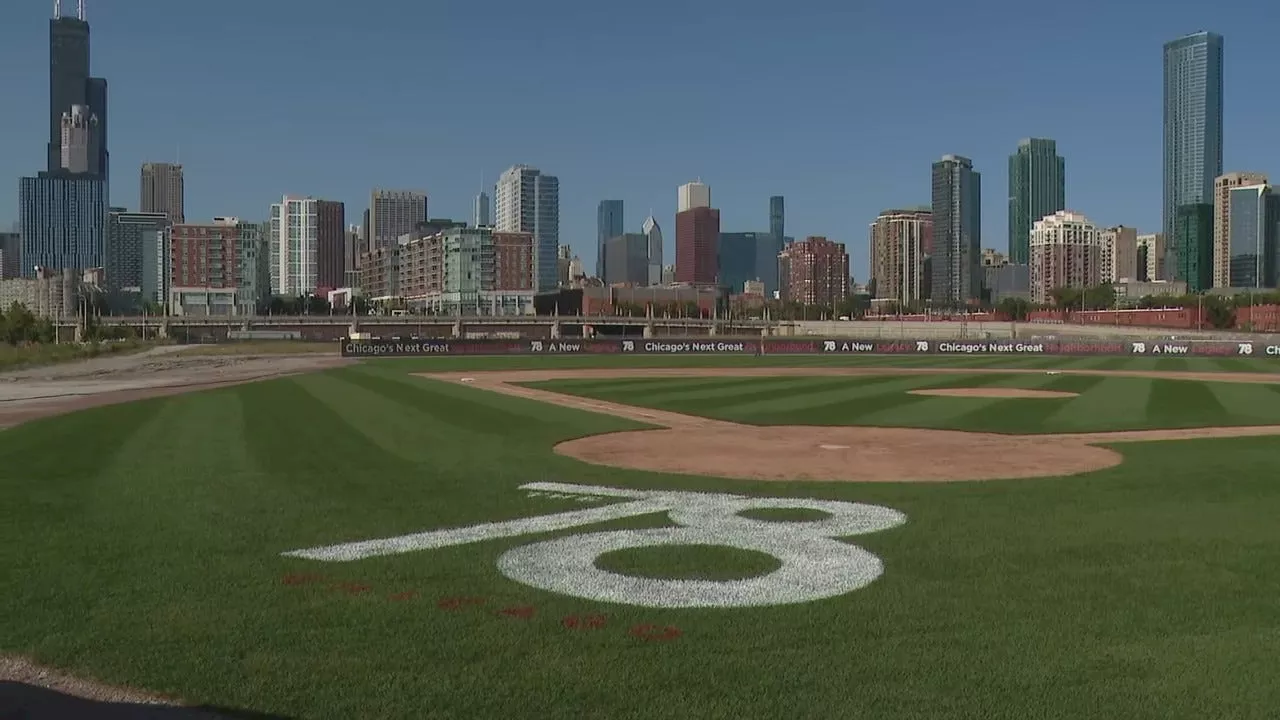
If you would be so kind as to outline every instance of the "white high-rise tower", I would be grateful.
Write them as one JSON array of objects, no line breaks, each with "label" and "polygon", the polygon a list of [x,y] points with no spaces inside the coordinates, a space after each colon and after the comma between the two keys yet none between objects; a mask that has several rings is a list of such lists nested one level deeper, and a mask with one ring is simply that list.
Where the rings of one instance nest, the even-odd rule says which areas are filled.
[{"label": "white high-rise tower", "polygon": [[495,205],[494,230],[501,232],[524,232],[533,234],[536,252],[534,262],[537,291],[554,291],[558,285],[559,207],[559,183],[557,177],[543,174],[540,170],[526,165],[516,165],[503,172],[495,188]]}]

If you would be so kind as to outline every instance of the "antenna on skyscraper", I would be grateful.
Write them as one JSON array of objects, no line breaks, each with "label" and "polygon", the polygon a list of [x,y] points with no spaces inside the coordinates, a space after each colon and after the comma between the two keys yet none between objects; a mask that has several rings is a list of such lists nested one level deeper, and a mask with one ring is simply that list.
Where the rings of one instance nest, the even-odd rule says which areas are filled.
[{"label": "antenna on skyscraper", "polygon": [[54,18],[56,19],[61,17],[61,0],[55,0],[54,5]]},{"label": "antenna on skyscraper", "polygon": [[84,0],[77,0],[77,18],[81,21],[85,21],[85,7]]}]

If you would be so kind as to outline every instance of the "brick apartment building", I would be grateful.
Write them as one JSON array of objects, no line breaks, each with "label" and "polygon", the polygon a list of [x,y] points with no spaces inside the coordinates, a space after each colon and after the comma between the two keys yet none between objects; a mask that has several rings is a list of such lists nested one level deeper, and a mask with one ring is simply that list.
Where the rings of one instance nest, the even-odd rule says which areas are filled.
[{"label": "brick apartment building", "polygon": [[812,236],[790,245],[779,256],[779,268],[782,299],[807,305],[834,306],[847,298],[850,292],[849,261],[844,245],[819,236]]}]

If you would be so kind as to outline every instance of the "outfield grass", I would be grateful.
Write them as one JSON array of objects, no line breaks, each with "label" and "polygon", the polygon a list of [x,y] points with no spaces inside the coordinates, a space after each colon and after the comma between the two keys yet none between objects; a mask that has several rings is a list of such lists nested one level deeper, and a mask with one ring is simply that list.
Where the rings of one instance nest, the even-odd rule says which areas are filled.
[{"label": "outfield grass", "polygon": [[[1252,384],[1091,375],[1002,374],[904,375],[839,377],[652,378],[572,379],[527,383],[531,387],[587,397],[755,425],[786,425],[916,427],[1021,434],[1280,424],[1280,384]],[[1015,388],[1076,393],[1076,397],[1034,398],[941,397],[911,394],[915,391],[944,388]]]},{"label": "outfield grass", "polygon": [[[550,451],[559,440],[640,426],[626,421],[411,376],[406,371],[519,365],[511,359],[384,362],[76,413],[0,432],[0,648],[87,675],[210,703],[309,718],[993,718],[1271,718],[1280,701],[1272,670],[1280,639],[1280,486],[1273,479],[1280,438],[1248,438],[1120,445],[1124,465],[1073,478],[939,485],[764,483],[667,476],[581,464]],[[884,560],[885,574],[865,588],[830,600],[769,608],[673,610],[598,603],[534,589],[501,576],[495,562],[503,551],[541,538],[514,538],[331,565],[279,555],[300,548],[593,507],[576,501],[517,489],[534,481],[830,499],[879,504],[906,513],[908,524],[854,541]],[[737,576],[765,569],[766,558],[698,546],[615,553],[599,562],[640,575]],[[663,527],[667,519],[656,514],[601,527]],[[524,366],[564,365],[569,359],[535,358]]]}]

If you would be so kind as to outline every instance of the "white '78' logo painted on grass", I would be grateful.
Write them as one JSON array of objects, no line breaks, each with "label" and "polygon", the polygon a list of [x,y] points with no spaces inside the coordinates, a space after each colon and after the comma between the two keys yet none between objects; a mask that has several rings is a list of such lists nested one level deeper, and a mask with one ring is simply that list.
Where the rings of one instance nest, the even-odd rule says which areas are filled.
[{"label": "white '78' logo painted on grass", "polygon": [[[498,569],[509,578],[540,589],[592,600],[651,607],[745,607],[807,602],[837,596],[867,586],[883,573],[883,565],[877,555],[834,538],[880,532],[906,523],[906,516],[896,510],[868,504],[808,499],[760,498],[723,494],[670,491],[645,491],[554,483],[530,483],[521,489],[623,498],[631,501],[583,510],[292,551],[282,555],[331,562],[341,562],[563,530],[615,520],[665,512],[679,527],[596,532],[570,535],[512,548],[498,558]],[[595,560],[605,553],[642,547],[693,545],[723,546],[773,555],[782,565],[770,573],[746,579],[723,581],[644,578],[618,574],[595,567]],[[742,517],[744,511],[764,509],[809,509],[828,515],[817,521],[773,522]]]}]

